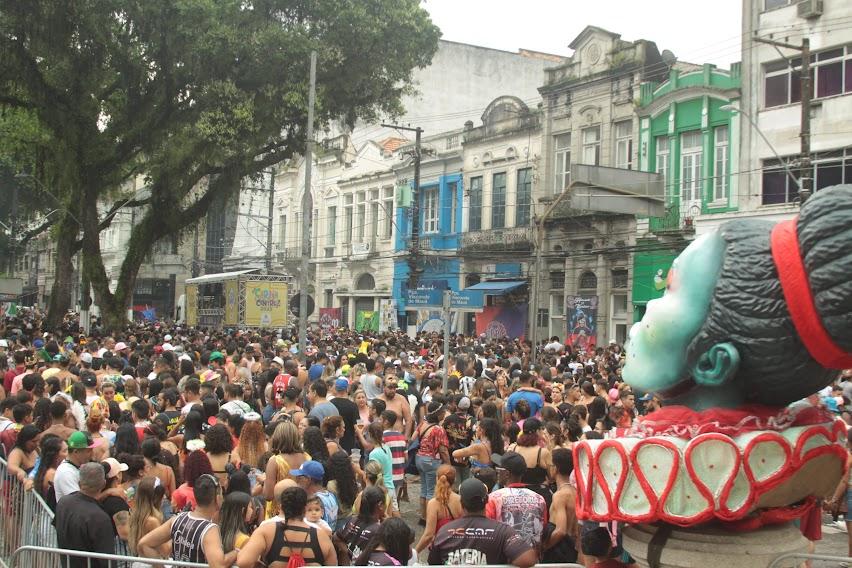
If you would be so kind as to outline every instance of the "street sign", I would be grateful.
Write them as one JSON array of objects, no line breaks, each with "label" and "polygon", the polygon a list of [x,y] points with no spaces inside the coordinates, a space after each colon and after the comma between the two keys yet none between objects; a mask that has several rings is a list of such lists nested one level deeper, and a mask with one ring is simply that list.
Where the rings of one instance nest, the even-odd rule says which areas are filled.
[{"label": "street sign", "polygon": [[[408,290],[407,300],[406,304],[408,308],[432,308],[439,309],[444,307],[443,302],[443,291],[436,289],[418,289],[416,290]],[[483,308],[484,302],[484,296],[482,291],[474,290],[463,290],[458,292],[451,290],[450,303],[450,309],[459,310],[479,310]]]},{"label": "street sign", "polygon": [[[294,316],[299,317],[300,299],[300,294],[298,293],[292,297],[290,301],[289,306],[291,312]],[[315,308],[315,304],[314,300],[312,296],[308,295],[307,300],[307,317],[310,317],[313,313]]]}]

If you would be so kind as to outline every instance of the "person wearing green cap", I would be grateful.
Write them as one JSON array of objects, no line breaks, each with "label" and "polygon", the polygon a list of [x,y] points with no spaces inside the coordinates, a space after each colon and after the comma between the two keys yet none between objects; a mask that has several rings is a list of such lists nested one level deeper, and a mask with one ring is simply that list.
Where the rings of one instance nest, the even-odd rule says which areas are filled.
[{"label": "person wearing green cap", "polygon": [[88,433],[77,431],[70,435],[67,441],[68,451],[68,458],[60,464],[56,471],[54,479],[54,487],[57,503],[65,496],[80,490],[79,482],[80,472],[80,467],[84,464],[92,461],[92,449],[97,446]]}]

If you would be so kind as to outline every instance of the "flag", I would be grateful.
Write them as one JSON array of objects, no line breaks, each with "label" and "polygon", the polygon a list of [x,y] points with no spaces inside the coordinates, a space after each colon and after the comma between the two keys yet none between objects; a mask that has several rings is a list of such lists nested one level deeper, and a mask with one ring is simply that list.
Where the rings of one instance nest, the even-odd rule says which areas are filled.
[{"label": "flag", "polygon": [[10,302],[7,307],[5,314],[6,317],[13,317],[17,316],[18,312],[18,308],[16,302]]}]

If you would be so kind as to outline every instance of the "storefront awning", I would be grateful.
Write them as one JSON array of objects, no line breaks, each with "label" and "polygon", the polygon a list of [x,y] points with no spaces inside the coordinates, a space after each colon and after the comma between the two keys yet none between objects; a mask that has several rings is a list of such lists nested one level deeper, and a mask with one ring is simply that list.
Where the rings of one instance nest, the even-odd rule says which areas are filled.
[{"label": "storefront awning", "polygon": [[502,295],[517,289],[527,284],[527,281],[485,281],[465,288],[465,290],[478,290],[487,295]]}]

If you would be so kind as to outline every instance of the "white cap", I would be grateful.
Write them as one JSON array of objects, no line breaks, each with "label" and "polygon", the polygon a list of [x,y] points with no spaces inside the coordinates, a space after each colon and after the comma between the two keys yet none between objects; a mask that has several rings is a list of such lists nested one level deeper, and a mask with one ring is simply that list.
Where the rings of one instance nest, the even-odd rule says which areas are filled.
[{"label": "white cap", "polygon": [[170,343],[167,342],[162,345],[163,351],[172,351],[175,349],[174,348]]},{"label": "white cap", "polygon": [[173,338],[172,339],[172,335],[168,334],[167,333],[164,337],[164,341],[166,342],[170,342]]},{"label": "white cap", "polygon": [[181,360],[192,361],[191,357],[187,354],[185,353],[179,357],[178,360]]},{"label": "white cap", "polygon": [[115,346],[114,350],[117,351],[121,351],[125,349],[127,349],[127,345],[123,342],[118,342]]},{"label": "white cap", "polygon": [[283,367],[284,366],[284,362],[282,358],[277,356],[273,358],[273,362],[277,363],[278,365]]},{"label": "white cap", "polygon": [[91,354],[87,352],[85,352],[80,355],[80,359],[83,363],[87,364],[91,364],[93,360],[93,358]]}]

